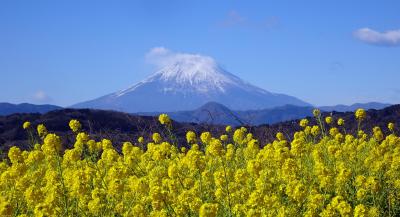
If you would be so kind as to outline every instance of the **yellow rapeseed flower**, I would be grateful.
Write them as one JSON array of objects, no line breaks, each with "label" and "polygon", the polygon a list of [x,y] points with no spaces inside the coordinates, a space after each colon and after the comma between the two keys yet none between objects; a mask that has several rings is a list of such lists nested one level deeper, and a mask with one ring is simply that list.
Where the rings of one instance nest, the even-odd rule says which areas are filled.
[{"label": "yellow rapeseed flower", "polygon": [[394,123],[388,123],[388,128],[390,131],[394,131],[395,126]]},{"label": "yellow rapeseed flower", "polygon": [[28,121],[27,121],[23,123],[23,129],[28,129],[31,125],[32,124]]},{"label": "yellow rapeseed flower", "polygon": [[334,119],[330,116],[329,116],[325,118],[325,122],[328,124],[331,124],[333,120]]},{"label": "yellow rapeseed flower", "polygon": [[81,125],[79,121],[74,119],[72,120],[70,120],[69,125],[70,129],[75,133],[79,131],[81,129]]},{"label": "yellow rapeseed flower", "polygon": [[314,109],[313,112],[314,117],[319,117],[321,113],[319,109]]},{"label": "yellow rapeseed flower", "polygon": [[167,125],[171,123],[171,121],[168,115],[166,114],[160,114],[158,118],[159,122],[163,125]]},{"label": "yellow rapeseed flower", "polygon": [[144,138],[142,137],[143,136],[139,137],[137,141],[138,141],[138,143],[142,144],[144,142]]},{"label": "yellow rapeseed flower", "polygon": [[186,137],[187,143],[191,144],[196,143],[197,137],[195,133],[196,132],[190,131],[189,130],[186,134]]},{"label": "yellow rapeseed flower", "polygon": [[309,122],[308,119],[302,119],[299,124],[301,127],[306,128],[304,127],[308,126]]},{"label": "yellow rapeseed flower", "polygon": [[355,116],[357,120],[361,121],[365,119],[366,117],[366,112],[365,110],[360,108],[361,109],[357,109],[355,113]]},{"label": "yellow rapeseed flower", "polygon": [[367,210],[365,206],[362,204],[360,204],[356,206],[354,210],[354,217],[363,217],[368,216]]},{"label": "yellow rapeseed flower", "polygon": [[13,209],[12,205],[7,199],[2,196],[0,196],[0,215],[3,216],[12,216],[13,214]]},{"label": "yellow rapeseed flower", "polygon": [[212,203],[205,203],[200,207],[199,216],[202,217],[213,217],[217,216],[218,208],[218,204]]},{"label": "yellow rapeseed flower", "polygon": [[228,126],[226,126],[225,130],[228,134],[229,133],[232,131],[232,128],[229,124]]},{"label": "yellow rapeseed flower", "polygon": [[14,146],[10,148],[8,154],[9,160],[10,158],[11,163],[15,164],[19,162],[22,162],[23,160],[22,154],[21,150],[17,147]]},{"label": "yellow rapeseed flower", "polygon": [[160,134],[158,133],[153,133],[152,138],[155,143],[160,143],[162,140],[162,138]]},{"label": "yellow rapeseed flower", "polygon": [[282,132],[278,132],[276,135],[276,138],[280,141],[286,140],[285,139],[285,137],[283,133]]},{"label": "yellow rapeseed flower", "polygon": [[339,126],[343,126],[344,124],[344,119],[340,118],[339,118],[337,122],[337,123]]},{"label": "yellow rapeseed flower", "polygon": [[37,130],[38,134],[40,137],[44,137],[47,133],[47,128],[42,124],[40,124],[37,126]]},{"label": "yellow rapeseed flower", "polygon": [[203,144],[208,144],[210,141],[212,137],[210,132],[203,132],[200,136],[200,138]]},{"label": "yellow rapeseed flower", "polygon": [[224,134],[220,136],[220,140],[225,142],[226,141],[227,141],[229,137],[227,136],[229,135]]},{"label": "yellow rapeseed flower", "polygon": [[316,125],[314,125],[311,129],[311,134],[314,136],[316,136],[320,134],[320,127]]},{"label": "yellow rapeseed flower", "polygon": [[61,138],[55,134],[47,134],[45,138],[44,139],[44,143],[41,148],[46,155],[53,155],[58,153],[61,149],[62,144],[61,143]]}]

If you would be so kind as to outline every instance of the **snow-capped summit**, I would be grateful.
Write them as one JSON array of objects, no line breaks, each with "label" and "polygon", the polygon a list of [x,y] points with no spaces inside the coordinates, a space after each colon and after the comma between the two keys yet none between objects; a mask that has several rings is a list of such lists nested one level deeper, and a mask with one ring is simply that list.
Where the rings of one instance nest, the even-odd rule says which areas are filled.
[{"label": "snow-capped summit", "polygon": [[[163,90],[166,92],[170,91],[175,92],[179,91],[186,92],[191,92],[195,91],[204,93],[218,91],[224,92],[226,86],[240,82],[240,79],[219,67],[215,60],[208,56],[194,55],[188,55],[164,67],[142,82],[145,83],[156,81],[162,82],[169,87]],[[129,92],[135,89],[137,85],[132,86],[132,87],[122,91],[118,95],[120,96]]]},{"label": "snow-capped summit", "polygon": [[304,106],[308,106],[309,104],[288,95],[272,93],[243,81],[239,78],[220,67],[213,58],[206,56],[195,54],[180,54],[179,58],[175,58],[162,68],[146,79],[126,89],[92,100],[74,105],[73,107],[107,109],[117,110],[127,112],[166,112],[188,110],[194,109],[208,102],[212,101],[220,103],[232,109],[238,110],[261,109],[269,108],[288,104]]},{"label": "snow-capped summit", "polygon": [[204,56],[198,55],[193,55],[181,59],[177,61],[172,64],[168,65],[159,71],[155,73],[156,77],[158,74],[163,80],[168,81],[174,80],[179,83],[187,82],[192,83],[209,82],[212,80],[223,80],[225,77],[220,71],[216,62],[212,58]]}]

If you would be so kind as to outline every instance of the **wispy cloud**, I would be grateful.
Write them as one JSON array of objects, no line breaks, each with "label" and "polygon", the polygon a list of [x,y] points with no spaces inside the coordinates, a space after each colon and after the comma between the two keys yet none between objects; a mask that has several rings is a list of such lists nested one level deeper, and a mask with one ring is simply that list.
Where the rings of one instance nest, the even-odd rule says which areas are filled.
[{"label": "wispy cloud", "polygon": [[36,91],[33,95],[32,98],[35,103],[48,103],[53,101],[53,100],[47,93],[42,90],[40,90]]},{"label": "wispy cloud", "polygon": [[279,20],[277,17],[273,16],[266,17],[265,19],[256,21],[255,20],[251,20],[246,17],[242,15],[237,11],[235,10],[230,10],[224,19],[218,23],[219,26],[223,28],[241,27],[245,28],[266,29],[270,29],[274,28],[279,25]]},{"label": "wispy cloud", "polygon": [[344,65],[339,61],[335,61],[331,63],[329,67],[329,70],[333,72],[343,71],[342,70],[344,69]]},{"label": "wispy cloud", "polygon": [[241,15],[236,11],[235,10],[231,10],[227,15],[225,19],[221,22],[220,21],[220,26],[222,27],[226,27],[241,26],[246,25],[247,21],[246,22],[246,18]]},{"label": "wispy cloud", "polygon": [[164,47],[160,46],[161,47],[155,47],[151,49],[146,53],[145,58],[148,63],[156,65],[159,68],[176,63],[181,62],[201,62],[209,64],[214,64],[215,60],[211,57],[199,54],[176,52],[170,50]]},{"label": "wispy cloud", "polygon": [[374,45],[385,46],[399,46],[400,44],[400,29],[394,30],[390,30],[383,32],[379,32],[369,28],[362,28],[357,30],[353,33],[354,37],[366,43]]}]

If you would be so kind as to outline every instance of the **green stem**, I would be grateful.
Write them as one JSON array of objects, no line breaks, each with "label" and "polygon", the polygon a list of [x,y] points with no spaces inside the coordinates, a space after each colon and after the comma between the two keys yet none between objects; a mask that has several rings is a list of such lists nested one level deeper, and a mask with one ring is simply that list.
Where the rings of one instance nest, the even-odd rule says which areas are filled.
[{"label": "green stem", "polygon": [[61,157],[57,154],[56,158],[57,160],[57,167],[59,174],[62,186],[62,190],[64,202],[64,205],[66,216],[69,216],[68,206],[68,200],[67,193],[63,177],[63,174],[61,162]]},{"label": "green stem", "polygon": [[228,196],[228,200],[229,212],[229,216],[232,216],[231,203],[230,193],[229,188],[229,184],[226,172],[226,167],[224,162],[222,161],[224,172],[224,176],[226,184],[226,188]]}]

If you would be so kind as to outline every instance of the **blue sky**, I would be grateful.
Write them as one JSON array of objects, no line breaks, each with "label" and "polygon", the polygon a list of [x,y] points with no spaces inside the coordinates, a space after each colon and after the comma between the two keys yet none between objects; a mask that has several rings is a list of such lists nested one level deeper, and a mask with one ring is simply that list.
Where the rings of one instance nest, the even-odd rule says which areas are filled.
[{"label": "blue sky", "polygon": [[212,0],[208,1],[170,0],[106,1],[94,0],[36,1],[2,0],[0,4],[0,101],[13,102],[49,103],[65,106],[91,99],[125,88],[143,79],[152,73],[155,67],[146,61],[145,55],[153,48],[161,46],[177,52],[196,53],[211,56],[229,71],[247,81],[270,91],[292,95],[316,105],[351,104],[357,102],[376,101],[394,103],[400,103],[400,12],[400,0],[377,1],[373,0],[291,1],[287,0],[267,1]]}]

